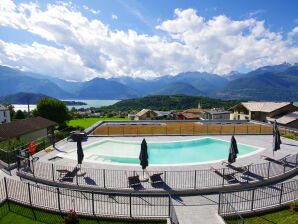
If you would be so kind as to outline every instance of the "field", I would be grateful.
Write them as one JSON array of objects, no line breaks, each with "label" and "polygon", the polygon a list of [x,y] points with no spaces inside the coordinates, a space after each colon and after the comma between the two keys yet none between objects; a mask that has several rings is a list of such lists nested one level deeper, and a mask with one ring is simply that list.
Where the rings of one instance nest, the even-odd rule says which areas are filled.
[{"label": "field", "polygon": [[126,117],[126,118],[113,117],[111,118],[86,118],[82,119],[70,120],[67,124],[68,126],[72,126],[75,127],[79,126],[85,129],[89,127],[99,121],[108,120],[129,120],[131,119]]}]

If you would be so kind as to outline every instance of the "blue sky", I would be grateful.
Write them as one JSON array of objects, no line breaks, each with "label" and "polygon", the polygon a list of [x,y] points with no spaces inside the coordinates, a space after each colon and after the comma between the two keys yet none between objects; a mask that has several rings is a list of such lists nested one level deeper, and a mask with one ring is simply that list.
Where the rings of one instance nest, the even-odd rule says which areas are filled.
[{"label": "blue sky", "polygon": [[0,0],[0,64],[70,80],[82,81],[97,77],[125,76],[149,78],[165,75],[174,75],[180,72],[190,71],[205,71],[222,75],[229,73],[233,70],[248,71],[261,66],[286,62],[294,63],[298,61],[298,49],[297,45],[298,27],[298,2],[294,0],[274,1],[209,0],[204,1],[190,0],[152,0],[148,1],[124,0],[111,0],[107,1],[97,0],[49,1]]}]

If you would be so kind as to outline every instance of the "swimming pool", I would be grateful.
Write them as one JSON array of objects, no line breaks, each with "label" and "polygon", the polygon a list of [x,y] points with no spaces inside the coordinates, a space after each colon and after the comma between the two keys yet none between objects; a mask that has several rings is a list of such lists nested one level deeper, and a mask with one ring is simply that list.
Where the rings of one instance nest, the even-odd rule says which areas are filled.
[{"label": "swimming pool", "polygon": [[[211,138],[202,138],[200,139],[183,141],[161,142],[147,142],[148,148],[149,164],[163,165],[168,164],[185,164],[198,163],[218,160],[227,159],[230,145],[230,142]],[[85,156],[84,161],[92,161],[113,163],[132,164],[140,164],[139,157],[141,142],[124,141],[116,140],[106,139],[83,147]],[[238,148],[239,152],[238,157],[254,152],[260,148],[242,144],[238,144]],[[76,149],[63,155],[65,158],[76,159],[77,156]]]}]

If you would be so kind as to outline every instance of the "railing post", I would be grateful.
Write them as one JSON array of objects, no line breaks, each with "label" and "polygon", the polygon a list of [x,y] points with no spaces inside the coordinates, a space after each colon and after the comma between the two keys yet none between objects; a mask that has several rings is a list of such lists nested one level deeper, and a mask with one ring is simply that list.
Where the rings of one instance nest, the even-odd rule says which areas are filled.
[{"label": "railing post", "polygon": [[60,191],[58,187],[57,186],[57,190],[58,202],[58,208],[61,213],[61,209],[60,198]]},{"label": "railing post", "polygon": [[279,204],[283,204],[282,203],[283,189],[284,183],[281,184],[280,196],[279,200]]},{"label": "railing post", "polygon": [[[8,195],[7,182],[6,177],[4,177],[4,181],[6,196],[6,200],[8,200]],[[8,208],[8,210],[11,211],[9,201],[7,202]]]},{"label": "railing post", "polygon": [[51,167],[52,165],[52,176],[53,182],[55,182],[55,178],[54,169],[54,164],[52,163]]},{"label": "railing post", "polygon": [[221,168],[223,169],[222,182],[222,186],[224,186],[224,178],[225,168]]},{"label": "railing post", "polygon": [[171,214],[171,196],[169,193],[168,198],[168,215],[170,218]]},{"label": "railing post", "polygon": [[6,177],[4,177],[4,185],[5,187],[6,199],[8,199],[8,194],[7,181]]},{"label": "railing post", "polygon": [[268,165],[267,178],[268,179],[269,179],[270,171],[270,166],[271,162],[269,162]]},{"label": "railing post", "polygon": [[164,178],[166,183],[166,177],[167,177],[166,173],[168,172],[164,171]]},{"label": "railing post", "polygon": [[252,199],[251,206],[251,211],[253,211],[254,201],[255,189],[254,189],[252,193],[252,197],[251,201]]},{"label": "railing post", "polygon": [[218,213],[220,216],[221,202],[221,198],[222,194],[223,193],[219,192],[218,206]]},{"label": "railing post", "polygon": [[131,192],[129,195],[129,205],[130,207],[129,206],[130,217],[132,217],[132,203]]},{"label": "railing post", "polygon": [[105,169],[103,169],[103,184],[105,189],[106,187],[106,180],[105,175],[106,177],[105,173]]},{"label": "railing post", "polygon": [[28,189],[28,193],[30,206],[32,206],[31,192],[30,187],[30,183],[27,183]]},{"label": "railing post", "polygon": [[78,171],[78,167],[74,168],[76,169],[75,175],[76,179],[76,184],[79,185],[78,182],[78,173],[77,175]]},{"label": "railing post", "polygon": [[[34,161],[32,156],[31,156],[32,158],[31,162],[32,160],[32,167],[33,177],[35,177],[34,165]],[[29,159],[29,164],[30,162],[30,157]]]},{"label": "railing post", "polygon": [[195,174],[194,181],[194,189],[196,189],[196,185],[197,177],[197,170],[193,171],[195,172],[194,176]]},{"label": "railing post", "polygon": [[92,212],[95,217],[95,213],[94,200],[94,191],[92,191]]}]

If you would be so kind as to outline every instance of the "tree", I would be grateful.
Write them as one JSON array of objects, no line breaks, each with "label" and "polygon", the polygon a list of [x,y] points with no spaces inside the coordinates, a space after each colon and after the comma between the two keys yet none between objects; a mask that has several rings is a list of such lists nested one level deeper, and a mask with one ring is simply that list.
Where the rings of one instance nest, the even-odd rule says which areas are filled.
[{"label": "tree", "polygon": [[25,117],[26,117],[24,112],[20,110],[18,110],[14,115],[14,119],[25,119]]},{"label": "tree", "polygon": [[66,125],[66,121],[70,120],[71,118],[69,111],[67,107],[62,101],[54,99],[47,98],[43,98],[37,103],[36,110],[33,111],[33,115],[36,116],[40,116],[58,123],[60,127],[62,127]]}]

